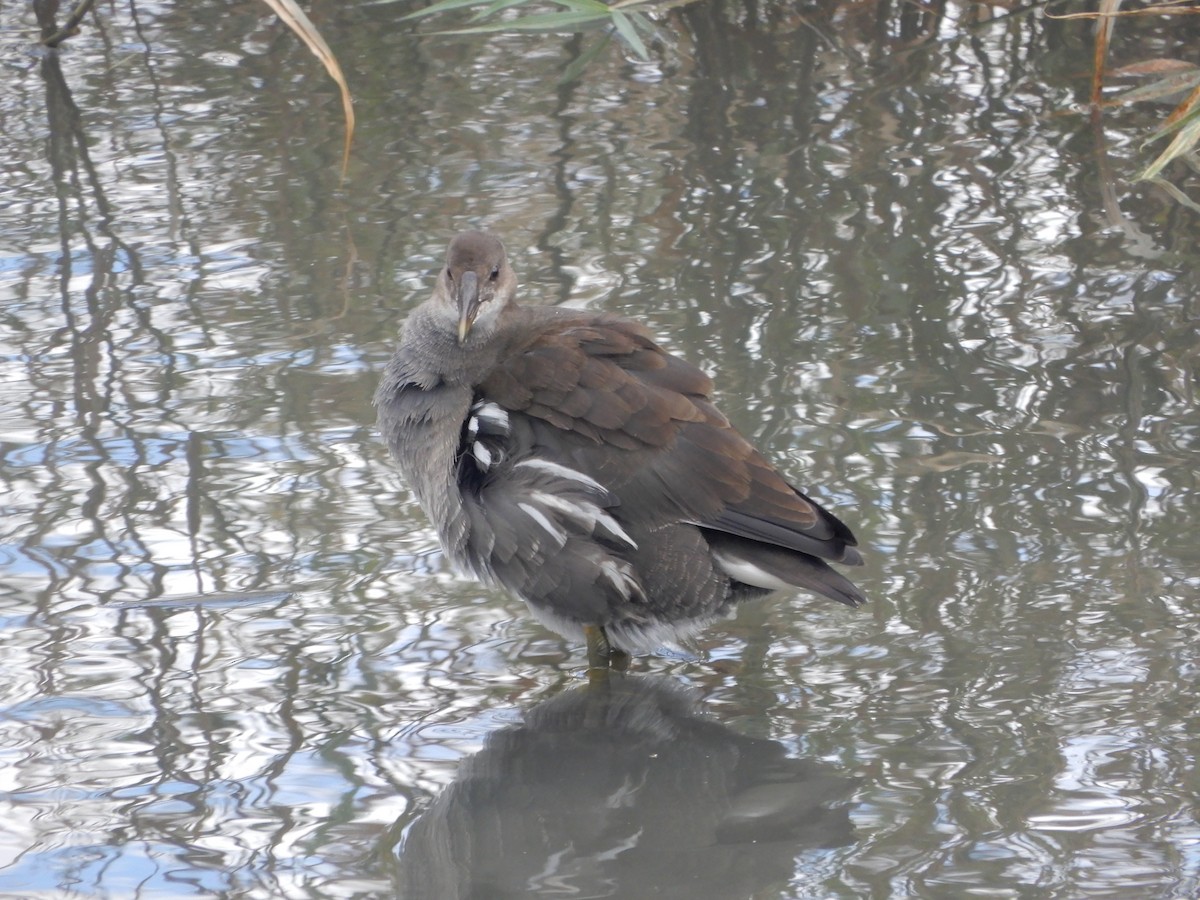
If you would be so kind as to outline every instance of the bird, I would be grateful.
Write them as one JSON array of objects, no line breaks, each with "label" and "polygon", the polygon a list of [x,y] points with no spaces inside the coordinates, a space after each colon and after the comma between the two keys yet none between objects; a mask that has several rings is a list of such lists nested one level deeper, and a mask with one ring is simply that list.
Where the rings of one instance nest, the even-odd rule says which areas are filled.
[{"label": "bird", "polygon": [[613,313],[519,303],[518,281],[501,239],[488,231],[470,230],[453,236],[430,297],[410,312],[374,395],[379,431],[455,568],[519,596],[539,622],[570,640],[586,643],[589,669],[625,668],[633,654],[686,645],[695,634],[743,601],[779,591],[805,590],[856,608],[866,595],[828,564],[862,565],[855,535],[840,519],[790,484],[729,421],[713,403],[714,382],[702,370],[662,347],[645,325]]}]

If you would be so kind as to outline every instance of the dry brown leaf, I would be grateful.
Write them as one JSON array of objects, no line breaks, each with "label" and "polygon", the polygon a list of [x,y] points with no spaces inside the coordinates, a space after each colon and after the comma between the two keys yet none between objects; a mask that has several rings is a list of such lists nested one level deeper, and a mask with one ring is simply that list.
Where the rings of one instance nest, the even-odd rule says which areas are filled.
[{"label": "dry brown leaf", "polygon": [[340,89],[346,128],[343,154],[342,175],[346,175],[355,124],[355,119],[352,100],[346,80],[335,56],[315,26],[299,6],[292,0],[264,0],[293,32],[298,35],[324,65],[328,73]]},{"label": "dry brown leaf", "polygon": [[1109,70],[1109,76],[1123,77],[1159,75],[1187,72],[1200,69],[1197,65],[1183,60],[1166,58],[1158,58],[1135,63]]}]

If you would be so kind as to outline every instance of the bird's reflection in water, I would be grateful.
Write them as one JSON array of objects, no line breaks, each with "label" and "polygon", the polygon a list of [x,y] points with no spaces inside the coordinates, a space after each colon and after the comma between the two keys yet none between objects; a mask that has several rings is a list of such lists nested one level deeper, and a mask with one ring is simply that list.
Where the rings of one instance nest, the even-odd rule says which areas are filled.
[{"label": "bird's reflection in water", "polygon": [[805,848],[842,846],[855,840],[847,809],[827,806],[848,796],[855,783],[825,764],[788,757],[782,743],[743,736],[699,714],[695,693],[667,680],[615,676],[553,698],[528,711],[522,724],[493,733],[478,754],[463,761],[456,779],[413,824],[400,850],[400,895],[411,900],[494,900],[540,896],[600,897],[741,898],[789,881]]}]

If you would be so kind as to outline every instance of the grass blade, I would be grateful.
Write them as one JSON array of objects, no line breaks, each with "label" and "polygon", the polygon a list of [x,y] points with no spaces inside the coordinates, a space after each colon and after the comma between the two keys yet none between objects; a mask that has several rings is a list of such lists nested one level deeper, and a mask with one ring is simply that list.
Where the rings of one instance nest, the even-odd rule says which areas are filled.
[{"label": "grass blade", "polygon": [[343,151],[342,178],[347,173],[355,123],[353,104],[348,85],[337,59],[315,26],[294,0],[264,0],[286,25],[303,41],[322,63],[340,90],[346,131]]},{"label": "grass blade", "polygon": [[608,5],[597,0],[553,0],[556,4],[564,7],[572,11],[582,13],[587,12],[607,16],[610,10]]},{"label": "grass blade", "polygon": [[1200,204],[1193,200],[1174,185],[1159,177],[1155,177],[1147,180],[1164,191],[1180,204],[1189,208],[1200,214]]},{"label": "grass blade", "polygon": [[1194,69],[1190,71],[1173,74],[1150,83],[1133,88],[1113,97],[1104,104],[1107,106],[1123,105],[1160,99],[1200,85],[1200,69]]},{"label": "grass blade", "polygon": [[1175,137],[1154,162],[1149,165],[1144,171],[1137,176],[1137,180],[1154,180],[1170,162],[1194,150],[1200,141],[1200,109],[1192,114],[1192,116],[1179,130]]},{"label": "grass blade", "polygon": [[609,21],[609,14],[564,12],[558,13],[547,13],[524,16],[516,20],[454,29],[439,30],[436,34],[447,35],[482,34],[512,31],[552,31],[575,30],[575,26],[600,21]]},{"label": "grass blade", "polygon": [[610,15],[617,32],[622,38],[637,54],[642,60],[649,60],[649,54],[639,34],[628,16],[621,11],[613,10]]},{"label": "grass blade", "polygon": [[480,21],[488,17],[511,7],[524,4],[529,0],[494,0],[489,5],[472,16],[471,21],[475,22]]},{"label": "grass blade", "polygon": [[1200,109],[1200,78],[1191,92],[1172,112],[1164,123],[1161,130],[1165,131],[1174,128],[1192,115],[1195,110]]},{"label": "grass blade", "polygon": [[558,86],[570,84],[580,77],[582,73],[591,62],[597,58],[612,38],[613,30],[608,28],[604,33],[601,39],[597,41],[588,50],[581,54],[565,68],[558,81]]},{"label": "grass blade", "polygon": [[469,7],[486,5],[490,0],[438,0],[440,1],[422,9],[406,15],[400,18],[401,21],[423,18],[445,12]]}]

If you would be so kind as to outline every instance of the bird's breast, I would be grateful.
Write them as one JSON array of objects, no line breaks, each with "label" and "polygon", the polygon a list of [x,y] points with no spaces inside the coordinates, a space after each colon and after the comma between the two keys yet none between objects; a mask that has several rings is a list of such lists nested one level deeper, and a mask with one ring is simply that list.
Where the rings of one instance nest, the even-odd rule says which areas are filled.
[{"label": "bird's breast", "polygon": [[437,530],[444,546],[453,556],[464,540],[465,523],[456,472],[464,428],[472,402],[472,393],[469,388],[444,382],[428,387],[387,374],[376,395],[379,428],[408,483]]}]

